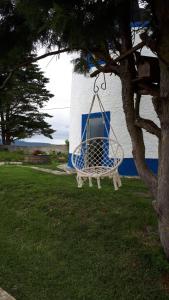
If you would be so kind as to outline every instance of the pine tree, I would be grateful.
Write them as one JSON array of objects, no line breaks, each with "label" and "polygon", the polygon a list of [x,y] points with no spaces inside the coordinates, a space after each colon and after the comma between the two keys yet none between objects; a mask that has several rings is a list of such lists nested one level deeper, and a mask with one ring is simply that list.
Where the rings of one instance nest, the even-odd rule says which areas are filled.
[{"label": "pine tree", "polygon": [[4,144],[10,144],[17,139],[23,139],[29,137],[31,137],[35,134],[41,134],[49,138],[52,138],[52,134],[54,131],[51,127],[45,120],[46,118],[50,118],[51,116],[45,113],[39,111],[49,100],[53,95],[47,91],[45,86],[48,82],[48,79],[44,77],[43,73],[40,70],[36,64],[32,64],[27,68],[22,68],[15,72],[15,73],[11,79],[7,89],[6,89],[1,92],[0,103],[0,123],[2,142]]}]

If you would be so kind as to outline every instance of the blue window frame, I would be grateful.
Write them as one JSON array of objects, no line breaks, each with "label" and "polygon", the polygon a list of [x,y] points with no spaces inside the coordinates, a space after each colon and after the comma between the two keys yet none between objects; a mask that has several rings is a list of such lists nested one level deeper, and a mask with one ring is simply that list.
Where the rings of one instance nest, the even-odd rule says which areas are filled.
[{"label": "blue window frame", "polygon": [[[105,125],[104,123],[103,137],[108,137],[109,132],[110,128],[110,111],[106,111],[105,114],[106,115],[104,119]],[[82,126],[81,135],[83,138],[83,142],[86,138],[86,133],[87,135],[86,129],[88,129],[84,127],[86,127],[86,124],[89,114],[82,114]],[[91,113],[89,119],[99,118],[103,118],[103,116],[101,112],[97,113]],[[85,133],[84,131],[85,129]]]}]

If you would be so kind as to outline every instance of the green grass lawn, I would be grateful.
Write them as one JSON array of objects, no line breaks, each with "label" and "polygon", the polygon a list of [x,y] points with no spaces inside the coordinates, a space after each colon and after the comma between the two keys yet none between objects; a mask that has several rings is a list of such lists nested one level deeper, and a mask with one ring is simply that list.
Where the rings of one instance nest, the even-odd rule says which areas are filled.
[{"label": "green grass lawn", "polygon": [[123,186],[119,192],[114,191],[109,181],[103,181],[101,190],[97,190],[96,186],[92,188],[86,186],[82,189],[77,189],[74,176],[55,176],[38,172],[34,170],[12,166],[1,166],[0,172],[0,286],[16,297],[17,300],[131,300],[154,300],[169,299],[169,266],[161,249],[157,232],[156,218],[152,208],[151,199],[144,185],[138,180],[123,179]]}]

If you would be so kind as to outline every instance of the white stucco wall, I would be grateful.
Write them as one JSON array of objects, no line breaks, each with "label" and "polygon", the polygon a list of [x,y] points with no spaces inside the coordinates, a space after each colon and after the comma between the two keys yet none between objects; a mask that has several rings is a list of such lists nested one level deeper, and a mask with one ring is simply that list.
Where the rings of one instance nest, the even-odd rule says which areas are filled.
[{"label": "white stucco wall", "polygon": [[[69,152],[72,153],[77,145],[81,142],[81,136],[82,114],[88,114],[91,103],[93,95],[93,89],[94,79],[77,74],[74,73],[72,77],[71,103],[70,120],[70,134],[69,138],[70,142],[70,147]],[[128,158],[132,157],[132,151],[130,138],[126,127],[124,114],[123,112],[121,94],[121,83],[118,77],[114,75],[106,74],[106,79],[107,87],[106,91],[100,90],[99,94],[103,104],[106,111],[110,111],[111,115],[111,123],[120,143],[124,149],[124,156]],[[142,96],[140,111],[142,117],[150,119],[154,121],[158,124],[158,120],[155,113],[150,96]],[[157,152],[158,148],[157,143],[157,138],[146,132],[144,132],[144,136],[146,148],[146,158],[158,158]],[[142,54],[152,56],[152,54],[145,46],[142,50]],[[100,85],[104,81],[101,74],[96,84]],[[101,112],[97,104],[95,106],[92,112]],[[136,43],[140,40],[137,38]]]}]

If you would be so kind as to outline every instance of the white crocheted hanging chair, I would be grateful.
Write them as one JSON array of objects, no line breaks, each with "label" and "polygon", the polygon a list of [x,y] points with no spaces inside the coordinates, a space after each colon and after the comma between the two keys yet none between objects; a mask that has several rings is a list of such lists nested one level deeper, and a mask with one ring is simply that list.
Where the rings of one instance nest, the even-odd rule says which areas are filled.
[{"label": "white crocheted hanging chair", "polygon": [[[80,144],[76,147],[72,155],[72,163],[77,173],[77,183],[79,188],[81,188],[86,180],[90,181],[89,182],[89,186],[92,187],[92,179],[96,179],[99,190],[101,188],[101,184],[100,179],[106,177],[111,178],[116,191],[121,185],[121,180],[118,172],[118,168],[123,160],[124,154],[122,146],[119,143],[116,136],[114,131],[109,121],[106,113],[98,93],[98,86],[96,91],[95,91],[88,116],[84,130],[82,136],[82,140]],[[98,101],[104,124],[107,135],[107,137],[101,137],[87,138],[86,130],[87,130],[91,114],[95,101]],[[110,127],[108,130],[107,125],[108,123]]]}]

